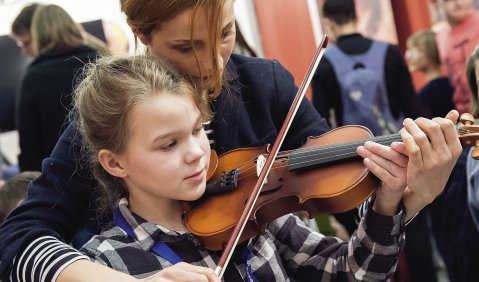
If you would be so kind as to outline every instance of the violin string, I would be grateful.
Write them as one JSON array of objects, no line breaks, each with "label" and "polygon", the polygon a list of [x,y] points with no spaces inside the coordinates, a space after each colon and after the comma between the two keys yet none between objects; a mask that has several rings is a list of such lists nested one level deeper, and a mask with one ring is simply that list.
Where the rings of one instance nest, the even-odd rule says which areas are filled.
[{"label": "violin string", "polygon": [[[323,160],[327,162],[328,159],[335,159],[344,156],[350,155],[353,149],[354,149],[358,146],[357,142],[348,142],[348,146],[334,146],[336,147],[329,146],[325,146],[320,149],[310,150],[312,154],[301,156],[295,156],[295,164],[298,165],[313,163],[319,160]],[[243,166],[244,170],[240,170],[240,175],[245,173],[248,175],[238,178],[240,179],[252,175],[251,170],[256,170],[256,166],[255,166],[250,163],[247,165]],[[391,136],[388,138],[382,138],[381,142],[396,140],[396,136]],[[283,168],[287,166],[277,166],[272,169]],[[299,161],[304,158],[308,158],[308,161]],[[329,148],[334,148],[334,150],[325,150]],[[334,155],[331,154],[334,153]]]},{"label": "violin string", "polygon": [[[351,154],[349,153],[351,152],[347,152],[342,154],[337,154],[333,156],[323,157],[322,160],[326,160],[328,159],[335,158],[347,155]],[[319,159],[317,158],[313,159],[311,159],[306,161],[298,162],[295,163],[298,165],[313,163],[315,162]],[[250,173],[246,175],[242,175],[241,171],[240,173],[241,177],[238,178],[238,180],[240,180],[250,176],[254,174],[255,173]],[[289,163],[288,165],[278,166],[273,167],[272,170],[277,169],[281,169],[287,167],[288,167]],[[461,133],[474,133],[473,131],[465,129],[460,130],[464,132]],[[248,168],[247,170],[242,173],[248,173]],[[344,150],[348,149],[343,146],[343,148]],[[321,154],[317,154],[315,155],[319,155]],[[340,150],[335,150],[338,151]],[[298,158],[299,159],[302,157]]]},{"label": "violin string", "polygon": [[[296,160],[303,158],[315,158],[310,160],[301,162],[297,162],[298,165],[314,162],[320,159],[326,160],[329,158],[344,156],[345,154],[349,154],[350,152],[343,154],[336,154],[332,157],[324,157],[324,151],[327,151],[326,154],[330,154],[339,152],[346,149],[351,149],[356,147],[368,141],[374,141],[378,143],[385,142],[394,141],[401,135],[397,133],[397,134],[386,135],[373,138],[352,141],[339,144],[332,144],[319,147],[310,148],[304,148],[300,149],[283,151],[279,154],[277,158],[279,158],[290,155],[291,152],[305,154],[310,152],[311,154],[296,158]],[[256,170],[256,165],[251,164],[258,158],[256,157],[244,162],[238,167],[236,167],[240,169],[240,174],[248,173],[247,177],[251,175],[250,170]],[[458,132],[462,134],[474,133],[473,131],[466,129],[462,128],[458,128]],[[278,168],[282,168],[285,166],[279,166],[272,169]],[[263,156],[267,157],[268,153]]]},{"label": "violin string", "polygon": [[[336,147],[340,148],[341,146],[342,145],[349,146],[356,143],[364,143],[367,141],[371,141],[379,143],[382,142],[390,140],[388,139],[393,139],[400,138],[400,133],[393,133],[395,134],[384,135],[376,137],[367,138],[359,140],[356,140],[339,144],[333,144],[322,146],[322,148],[327,149],[330,147]],[[283,151],[280,153],[286,152],[288,153],[292,151],[297,152],[307,152],[310,150],[316,150],[316,148],[308,147],[306,148],[301,148],[287,151]],[[460,127],[458,129],[457,127],[457,132],[461,134],[474,133],[473,131]]]},{"label": "violin string", "polygon": [[[308,148],[304,150],[291,150],[287,152],[300,153],[304,155],[295,159],[299,160],[302,158],[316,158],[312,160],[313,162],[322,159],[328,159],[328,157],[325,158],[324,155],[328,155],[335,154],[336,158],[345,154],[337,154],[337,153],[345,150],[351,150],[356,148],[371,139],[365,139],[360,141],[354,140],[356,141],[347,142],[339,144],[335,144],[327,145],[319,147],[312,148]],[[391,142],[397,139],[398,135],[391,135],[389,136],[382,136],[382,138],[377,138],[373,140],[379,143]],[[240,173],[242,170],[249,173],[249,169],[255,169],[257,166],[251,166],[251,161],[244,165],[240,166]],[[282,157],[290,155],[284,153],[288,151],[284,151],[278,155],[278,159]],[[304,164],[308,162],[297,162],[297,164]],[[267,153],[263,156],[267,157]]]},{"label": "violin string", "polygon": [[[386,135],[374,138],[369,138],[360,140],[356,140],[342,143],[338,144],[329,144],[318,147],[313,147],[303,148],[291,150],[282,151],[278,154],[277,158],[288,156],[292,153],[299,153],[303,154],[310,153],[313,154],[307,156],[314,156],[319,153],[321,155],[323,151],[327,151],[328,154],[343,150],[345,148],[357,147],[363,144],[368,141],[374,141],[378,143],[384,142],[388,142],[390,140],[394,140],[398,138],[400,134],[392,134],[390,135]],[[248,167],[252,162],[256,161],[257,157],[247,160],[238,166],[237,168],[242,169],[246,169],[245,166]],[[226,166],[233,164],[233,162],[222,164]],[[263,155],[267,158],[268,153]]]},{"label": "violin string", "polygon": [[[319,147],[311,148],[306,148],[303,150],[294,150],[284,151],[277,157],[280,158],[285,156],[287,152],[298,152],[305,153],[310,152],[313,153],[306,156],[303,156],[309,158],[314,157],[318,157],[311,161],[315,161],[322,157],[323,152],[327,149],[327,154],[338,152],[344,149],[344,148],[351,149],[351,147],[356,147],[369,140],[374,141],[379,143],[384,142],[394,141],[400,135],[396,134],[389,135],[381,136],[379,138],[375,138],[365,139],[358,141],[347,142],[339,144],[333,144]],[[240,165],[240,171],[248,172],[250,168],[255,170],[256,166],[250,164],[257,158],[252,158],[249,162],[245,162],[245,165]],[[459,129],[462,134],[467,133],[473,133],[472,131],[465,129]],[[304,164],[308,162],[297,162],[297,164]],[[297,160],[303,157],[296,157]],[[340,154],[335,156],[342,156]],[[267,156],[267,154],[264,155]]]},{"label": "violin string", "polygon": [[[370,138],[341,143],[342,144],[332,144],[326,145],[319,147],[312,147],[283,151],[278,154],[278,158],[283,157],[292,153],[305,153],[318,151],[327,150],[332,153],[333,153],[338,149],[342,151],[343,147],[358,146],[363,144],[368,141],[372,141],[380,143],[388,142],[392,140],[394,141],[396,138],[400,138],[400,133],[385,135],[377,137]],[[467,129],[461,128],[457,128],[458,133],[463,134],[463,135],[469,133],[475,133],[468,129]]]},{"label": "violin string", "polygon": [[[245,170],[246,171],[242,172],[239,173],[240,177],[238,177],[238,181],[240,180],[256,174],[256,172],[251,172],[252,169],[254,169],[254,166],[253,168]],[[339,156],[342,156],[349,155],[349,152],[346,153],[323,158],[323,160],[331,159],[335,159]],[[314,163],[314,162],[319,159],[312,159],[314,160],[309,160],[301,162],[297,162],[296,164],[303,164]],[[271,169],[272,170],[285,168],[289,166],[290,165],[279,165],[281,166],[276,166]],[[250,173],[246,175],[242,175],[245,173]]]}]

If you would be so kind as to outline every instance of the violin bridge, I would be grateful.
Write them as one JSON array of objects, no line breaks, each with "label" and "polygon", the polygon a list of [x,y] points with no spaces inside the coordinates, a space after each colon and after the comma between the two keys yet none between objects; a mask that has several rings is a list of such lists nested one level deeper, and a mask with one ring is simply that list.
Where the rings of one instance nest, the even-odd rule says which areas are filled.
[{"label": "violin bridge", "polygon": [[[257,176],[259,177],[260,174],[264,166],[266,161],[266,157],[263,155],[259,155],[257,159],[256,166]],[[267,179],[266,177],[263,184],[265,184],[267,183]]]}]

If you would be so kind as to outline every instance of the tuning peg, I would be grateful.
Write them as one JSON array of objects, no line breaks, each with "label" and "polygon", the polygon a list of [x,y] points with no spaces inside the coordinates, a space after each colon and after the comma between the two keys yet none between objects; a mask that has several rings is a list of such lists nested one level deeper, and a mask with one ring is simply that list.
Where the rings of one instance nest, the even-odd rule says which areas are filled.
[{"label": "tuning peg", "polygon": [[469,113],[465,113],[460,116],[460,120],[463,125],[473,125],[475,121],[474,117]]},{"label": "tuning peg", "polygon": [[476,147],[472,150],[471,155],[475,160],[479,160],[479,147]]}]

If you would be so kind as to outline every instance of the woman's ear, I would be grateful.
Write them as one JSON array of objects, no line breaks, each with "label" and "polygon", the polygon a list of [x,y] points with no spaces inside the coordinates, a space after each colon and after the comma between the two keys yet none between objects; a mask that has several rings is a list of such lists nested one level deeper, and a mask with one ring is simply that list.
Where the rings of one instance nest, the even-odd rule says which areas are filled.
[{"label": "woman's ear", "polygon": [[113,176],[121,178],[123,178],[127,176],[127,172],[123,166],[122,167],[121,162],[118,155],[110,151],[110,150],[103,149],[99,151],[98,155],[98,159],[101,165],[107,172]]},{"label": "woman's ear", "polygon": [[149,43],[149,39],[148,36],[144,34],[139,31],[137,26],[133,24],[132,24],[130,20],[127,20],[127,22],[135,37],[139,39],[141,43],[148,47]]}]

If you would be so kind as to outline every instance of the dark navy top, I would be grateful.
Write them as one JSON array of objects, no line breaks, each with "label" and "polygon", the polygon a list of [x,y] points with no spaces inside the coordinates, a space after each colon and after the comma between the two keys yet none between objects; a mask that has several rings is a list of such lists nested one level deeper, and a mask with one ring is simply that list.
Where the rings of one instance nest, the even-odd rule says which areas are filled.
[{"label": "dark navy top", "polygon": [[419,96],[423,111],[424,117],[430,118],[439,117],[444,117],[450,110],[454,109],[454,105],[452,101],[452,98],[454,90],[448,78],[446,77],[440,77],[432,80],[422,88],[421,88],[419,92]]}]

